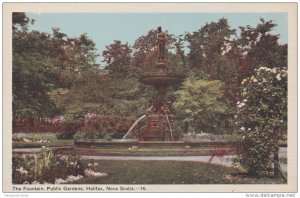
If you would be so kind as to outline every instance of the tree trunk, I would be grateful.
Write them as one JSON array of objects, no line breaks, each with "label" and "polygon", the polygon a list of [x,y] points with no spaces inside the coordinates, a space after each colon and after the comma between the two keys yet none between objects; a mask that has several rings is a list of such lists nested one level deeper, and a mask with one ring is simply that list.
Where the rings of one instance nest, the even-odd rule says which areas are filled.
[{"label": "tree trunk", "polygon": [[274,153],[274,176],[275,178],[279,178],[280,177],[279,162],[279,155],[278,157],[279,149],[277,145],[276,148],[276,149]]}]

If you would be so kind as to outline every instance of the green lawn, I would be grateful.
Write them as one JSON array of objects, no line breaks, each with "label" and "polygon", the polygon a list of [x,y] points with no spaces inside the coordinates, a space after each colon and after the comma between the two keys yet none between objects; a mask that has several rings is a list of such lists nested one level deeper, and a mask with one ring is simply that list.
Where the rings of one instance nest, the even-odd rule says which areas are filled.
[{"label": "green lawn", "polygon": [[105,177],[87,177],[77,181],[76,184],[263,184],[284,183],[283,180],[270,178],[252,178],[238,173],[235,169],[222,166],[204,163],[194,162],[170,161],[138,161],[130,160],[126,161],[108,160],[103,160],[99,161],[94,161],[99,164],[97,167],[97,171],[106,173],[109,175]]},{"label": "green lawn", "polygon": [[66,146],[70,146],[74,145],[74,141],[72,140],[65,140],[57,139],[56,134],[56,133],[45,132],[43,133],[14,133],[12,139],[12,147],[15,148],[39,148],[43,146],[58,147]]}]

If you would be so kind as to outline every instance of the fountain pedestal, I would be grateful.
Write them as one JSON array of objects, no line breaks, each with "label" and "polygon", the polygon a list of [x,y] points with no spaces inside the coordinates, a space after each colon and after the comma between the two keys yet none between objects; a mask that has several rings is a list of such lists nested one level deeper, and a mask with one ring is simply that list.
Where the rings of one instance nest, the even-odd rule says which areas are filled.
[{"label": "fountain pedestal", "polygon": [[147,124],[145,131],[140,136],[140,141],[172,141],[179,140],[180,138],[180,134],[178,131],[174,130],[174,115],[172,114],[167,114],[155,113],[146,116]]},{"label": "fountain pedestal", "polygon": [[179,140],[181,136],[179,132],[175,130],[174,123],[174,115],[170,111],[170,107],[165,100],[168,87],[173,86],[182,82],[183,80],[183,76],[167,72],[167,63],[164,61],[159,61],[156,65],[156,70],[154,74],[144,76],[139,80],[143,83],[153,86],[157,90],[157,94],[156,101],[152,105],[151,110],[148,111],[146,115],[147,125],[145,131],[139,135],[139,141],[172,141]]}]

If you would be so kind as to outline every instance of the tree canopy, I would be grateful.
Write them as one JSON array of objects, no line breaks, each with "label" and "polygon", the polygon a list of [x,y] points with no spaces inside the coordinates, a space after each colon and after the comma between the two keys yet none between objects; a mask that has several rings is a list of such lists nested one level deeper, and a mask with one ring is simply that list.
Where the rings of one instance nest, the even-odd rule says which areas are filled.
[{"label": "tree canopy", "polygon": [[[28,27],[35,21],[28,18],[25,13],[13,13],[13,113],[46,116],[64,115],[71,119],[82,117],[88,113],[111,115],[138,116],[145,113],[145,111],[155,97],[155,90],[151,87],[141,84],[138,78],[154,70],[157,57],[155,46],[156,33],[153,29],[138,37],[132,45],[116,39],[109,44],[103,52],[98,52],[94,43],[86,32],[78,37],[70,37],[57,28],[53,28],[51,33],[41,32],[34,30],[29,31]],[[168,72],[184,74],[186,79],[182,86],[173,87],[174,92],[168,93],[168,100],[174,103],[173,110],[180,123],[187,118],[194,127],[211,131],[217,130],[222,122],[234,123],[237,109],[236,104],[242,96],[241,88],[243,80],[252,76],[256,73],[255,69],[263,67],[274,68],[282,68],[287,67],[287,44],[282,45],[278,43],[279,36],[271,33],[276,24],[263,19],[254,27],[247,25],[240,27],[240,31],[231,28],[227,19],[222,18],[215,22],[209,22],[193,32],[187,32],[181,35],[173,35],[165,31],[168,38]],[[104,57],[101,65],[96,61],[99,56]],[[231,125],[232,131],[235,126]]]}]

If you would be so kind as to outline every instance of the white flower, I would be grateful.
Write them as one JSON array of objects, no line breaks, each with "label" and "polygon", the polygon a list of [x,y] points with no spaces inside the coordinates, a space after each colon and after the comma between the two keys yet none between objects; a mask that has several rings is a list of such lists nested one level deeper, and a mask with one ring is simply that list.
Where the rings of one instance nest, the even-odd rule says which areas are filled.
[{"label": "white flower", "polygon": [[279,82],[281,79],[280,73],[279,72],[276,76],[276,78]]},{"label": "white flower", "polygon": [[244,131],[246,129],[243,127],[239,128]]},{"label": "white flower", "polygon": [[253,78],[253,82],[257,82],[257,79],[255,78]]},{"label": "white flower", "polygon": [[67,160],[68,158],[68,157],[64,155],[59,158],[62,160]]},{"label": "white flower", "polygon": [[262,70],[269,71],[273,70],[267,67],[261,67],[257,70],[260,71]]},{"label": "white flower", "polygon": [[264,78],[262,78],[263,83],[264,82],[266,82],[268,81]]},{"label": "white flower", "polygon": [[72,182],[80,179],[84,177],[82,175],[72,176],[74,175],[69,175],[66,180],[66,182]]},{"label": "white flower", "polygon": [[250,129],[252,128],[248,128],[248,131],[252,130]]},{"label": "white flower", "polygon": [[86,169],[85,171],[85,175],[88,176],[102,177],[107,176],[107,173],[104,173],[96,172],[90,169]]},{"label": "white flower", "polygon": [[33,181],[32,184],[41,184],[37,181]]},{"label": "white flower", "polygon": [[238,104],[239,105],[236,107],[241,108],[246,105],[245,104],[244,102],[240,102],[242,103]]},{"label": "white flower", "polygon": [[62,184],[67,182],[63,179],[61,178],[60,178],[56,179],[55,180],[55,184]]},{"label": "white flower", "polygon": [[266,67],[261,67],[256,71],[265,70],[268,68]]},{"label": "white flower", "polygon": [[88,163],[88,166],[91,167],[93,165],[90,163]]},{"label": "white flower", "polygon": [[243,102],[247,102],[247,99],[244,99]]},{"label": "white flower", "polygon": [[74,162],[70,162],[70,165],[74,165]]},{"label": "white flower", "polygon": [[242,79],[244,80],[240,83],[243,84],[248,80],[246,79]]},{"label": "white flower", "polygon": [[24,175],[28,174],[28,171],[26,170],[22,167],[21,167],[18,169],[15,170],[22,174],[26,174]]},{"label": "white flower", "polygon": [[84,177],[81,175],[76,176],[70,175],[65,179],[65,180],[61,178],[55,179],[55,184],[62,184],[72,182],[80,179]]},{"label": "white flower", "polygon": [[98,163],[94,163],[94,166],[98,166]]},{"label": "white flower", "polygon": [[25,138],[22,140],[25,142],[31,142],[31,141]]},{"label": "white flower", "polygon": [[273,68],[272,71],[274,74],[278,72],[277,71],[276,68]]}]

